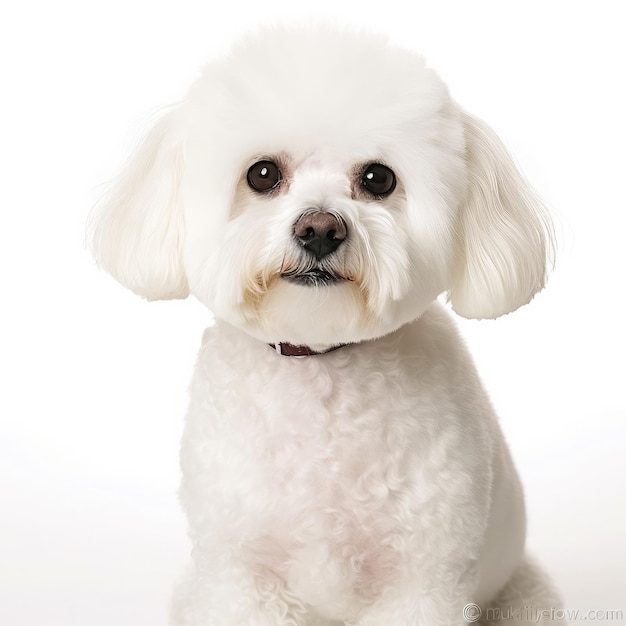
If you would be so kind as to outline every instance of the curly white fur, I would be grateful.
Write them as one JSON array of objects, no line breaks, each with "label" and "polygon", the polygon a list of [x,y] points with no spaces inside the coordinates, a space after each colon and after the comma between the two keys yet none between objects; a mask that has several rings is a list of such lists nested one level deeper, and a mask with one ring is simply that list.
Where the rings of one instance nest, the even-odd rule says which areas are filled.
[{"label": "curly white fur", "polygon": [[[558,602],[541,575],[524,557],[525,518],[521,487],[493,411],[448,314],[434,301],[446,291],[456,312],[468,317],[497,317],[527,303],[544,284],[551,240],[549,223],[540,204],[491,130],[455,105],[442,82],[421,59],[374,36],[322,29],[275,30],[248,38],[224,58],[208,66],[185,100],[161,120],[95,214],[91,225],[95,256],[123,284],[149,299],[197,297],[216,314],[217,324],[206,331],[195,374],[182,448],[181,501],[188,516],[194,559],[174,599],[173,624],[190,626],[351,625],[402,626],[463,624],[463,607],[472,601],[485,608],[499,597],[528,604]],[[337,215],[348,234],[334,252],[317,260],[293,233],[298,218],[310,211]],[[366,192],[361,174],[367,163],[381,163],[395,171],[397,185],[391,194],[376,196]],[[252,163],[270,159],[282,173],[280,183],[269,194],[252,190],[245,175]],[[266,344],[303,344],[319,352],[346,343],[341,349],[304,359],[283,357]],[[313,270],[333,279],[319,284],[291,279]]]}]

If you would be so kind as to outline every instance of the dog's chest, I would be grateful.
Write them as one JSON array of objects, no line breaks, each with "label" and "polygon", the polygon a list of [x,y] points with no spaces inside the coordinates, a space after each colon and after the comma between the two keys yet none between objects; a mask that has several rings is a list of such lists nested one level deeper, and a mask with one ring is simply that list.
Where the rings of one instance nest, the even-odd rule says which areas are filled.
[{"label": "dog's chest", "polygon": [[363,527],[374,520],[384,501],[386,520],[397,512],[388,510],[406,500],[406,494],[414,490],[422,463],[437,464],[432,454],[434,439],[441,426],[441,396],[417,349],[412,360],[398,358],[398,351],[411,337],[392,338],[375,346],[353,346],[325,355],[302,358],[284,357],[227,326],[207,332],[194,378],[182,456],[185,485],[194,492],[189,500],[219,503],[222,510],[243,508],[251,524],[288,525],[292,532],[295,527],[314,529],[320,517],[334,521],[340,531],[352,522]]},{"label": "dog's chest", "polygon": [[232,453],[240,459],[239,469],[254,486],[255,499],[268,512],[280,509],[282,517],[305,514],[307,508],[315,511],[348,508],[363,508],[364,503],[382,497],[381,490],[389,491],[390,476],[412,457],[404,446],[415,437],[416,424],[409,406],[416,404],[410,389],[399,390],[401,376],[396,372],[391,376],[384,376],[377,372],[354,372],[348,367],[329,367],[325,361],[310,356],[305,363],[282,356],[273,371],[252,373],[238,383],[236,390],[221,386],[213,391],[212,401],[220,413],[215,419],[220,432],[215,439],[223,446],[232,446]]},{"label": "dog's chest", "polygon": [[[354,603],[357,596],[370,597],[388,582],[384,576],[400,566],[397,547],[403,542],[408,518],[407,495],[415,493],[418,474],[416,448],[420,426],[415,419],[415,397],[401,371],[382,374],[378,367],[357,369],[341,355],[333,361],[311,357],[303,361],[269,354],[273,368],[250,369],[246,377],[227,385],[223,379],[213,385],[204,405],[210,408],[211,435],[204,442],[215,454],[213,467],[208,470],[212,503],[234,520],[229,529],[245,557],[289,580],[290,587],[313,605],[332,607],[331,612],[345,610],[335,603]],[[220,367],[220,378],[227,373]]]},{"label": "dog's chest", "polygon": [[436,365],[418,348],[400,351],[412,337],[407,334],[377,342],[376,346],[356,346],[318,357],[299,359],[279,356],[266,346],[253,346],[238,334],[206,336],[196,373],[182,450],[183,480],[181,498],[187,509],[192,537],[197,545],[224,547],[256,568],[276,573],[313,606],[327,606],[330,613],[343,614],[342,599],[356,607],[360,597],[373,597],[401,570],[411,545],[425,541],[425,524],[430,527],[427,541],[451,514],[449,507],[468,498],[469,487],[459,466],[466,462],[458,450],[469,441],[479,444],[469,424],[460,432],[449,385],[442,391],[447,366]]},{"label": "dog's chest", "polygon": [[[192,401],[183,445],[198,451],[195,457],[202,467],[189,468],[185,477],[214,502],[222,502],[222,507],[245,508],[251,526],[289,527],[290,535],[312,533],[347,533],[350,526],[364,528],[376,526],[377,512],[384,506],[387,521],[395,512],[388,509],[401,506],[405,494],[413,490],[419,472],[420,448],[426,445],[436,425],[428,393],[429,384],[415,375],[416,363],[402,365],[395,357],[396,346],[360,354],[361,346],[303,359],[279,356],[266,346],[252,353],[222,346],[222,334],[215,334],[205,341],[192,390]],[[225,338],[231,342],[238,340],[236,335]],[[190,455],[184,450],[183,461]]]}]

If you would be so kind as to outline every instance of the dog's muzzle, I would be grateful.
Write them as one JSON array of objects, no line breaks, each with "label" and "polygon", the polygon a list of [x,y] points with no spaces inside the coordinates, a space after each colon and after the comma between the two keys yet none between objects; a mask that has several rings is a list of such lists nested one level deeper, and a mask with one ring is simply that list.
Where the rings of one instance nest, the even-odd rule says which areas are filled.
[{"label": "dog's muzzle", "polygon": [[303,213],[296,221],[293,228],[293,237],[302,250],[302,257],[298,266],[282,273],[282,277],[300,284],[312,286],[323,286],[346,279],[335,270],[333,260],[328,258],[346,240],[348,233],[347,225],[341,216],[333,212],[328,212],[315,209]]}]

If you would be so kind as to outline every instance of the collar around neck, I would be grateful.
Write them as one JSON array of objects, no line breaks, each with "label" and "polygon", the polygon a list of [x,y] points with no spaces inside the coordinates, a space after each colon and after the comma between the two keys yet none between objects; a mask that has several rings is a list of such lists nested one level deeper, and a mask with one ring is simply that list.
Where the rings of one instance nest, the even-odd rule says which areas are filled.
[{"label": "collar around neck", "polygon": [[305,345],[295,345],[283,342],[276,344],[267,344],[280,355],[285,356],[301,357],[322,355],[348,345],[349,344],[341,344],[334,346],[322,351],[316,351]]}]

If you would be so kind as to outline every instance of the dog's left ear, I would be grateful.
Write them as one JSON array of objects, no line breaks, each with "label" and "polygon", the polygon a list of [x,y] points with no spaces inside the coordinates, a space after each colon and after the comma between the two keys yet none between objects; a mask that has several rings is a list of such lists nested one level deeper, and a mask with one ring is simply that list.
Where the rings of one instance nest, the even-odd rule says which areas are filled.
[{"label": "dog's left ear", "polygon": [[512,311],[529,302],[535,294],[543,288],[547,277],[547,266],[553,250],[552,226],[544,207],[518,169],[500,140],[485,123],[462,112],[466,145],[466,157],[469,173],[465,200],[460,208],[456,226],[457,250],[452,286],[448,294],[453,308],[459,314],[468,318],[494,318]]},{"label": "dog's left ear", "polygon": [[183,222],[179,189],[183,165],[183,152],[182,139],[178,136],[177,111],[171,111],[156,124],[127,165],[124,171],[92,214],[88,228],[88,236],[95,259],[117,280],[136,293],[150,300],[162,299],[185,298],[189,293],[186,275],[182,267],[181,246],[183,235]]}]

